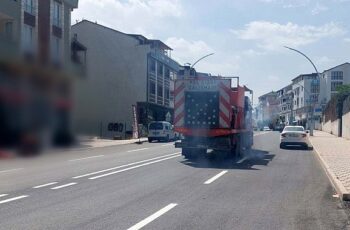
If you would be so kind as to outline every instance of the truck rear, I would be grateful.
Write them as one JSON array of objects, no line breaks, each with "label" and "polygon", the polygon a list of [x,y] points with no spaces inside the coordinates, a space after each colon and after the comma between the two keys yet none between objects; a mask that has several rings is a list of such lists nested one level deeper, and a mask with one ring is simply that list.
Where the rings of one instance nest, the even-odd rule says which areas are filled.
[{"label": "truck rear", "polygon": [[251,112],[252,111],[249,99],[245,95],[247,88],[241,87],[237,84],[237,87],[231,87],[231,83],[232,79],[220,77],[192,77],[190,78],[180,78],[175,81],[175,102],[174,121],[175,131],[180,133],[185,137],[181,141],[176,143],[175,147],[182,149],[182,153],[186,158],[191,158],[201,154],[206,154],[208,149],[228,153],[235,156],[241,155],[245,149],[249,149],[253,143],[253,138]]}]

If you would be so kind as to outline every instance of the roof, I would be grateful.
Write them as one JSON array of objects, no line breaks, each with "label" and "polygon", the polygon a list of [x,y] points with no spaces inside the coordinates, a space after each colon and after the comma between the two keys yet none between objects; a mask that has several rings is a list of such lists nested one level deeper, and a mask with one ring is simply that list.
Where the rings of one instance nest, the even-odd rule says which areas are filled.
[{"label": "roof", "polygon": [[277,95],[277,92],[273,91],[270,92],[260,96],[258,99],[263,98],[267,96],[273,95]]},{"label": "roof", "polygon": [[323,73],[331,70],[344,65],[350,65],[350,63],[349,62],[345,62],[345,63],[338,65],[329,69],[323,71]]},{"label": "roof", "polygon": [[302,77],[313,76],[317,77],[317,73],[312,73],[310,74],[301,74],[293,79],[291,80],[293,81],[297,80],[297,79]]},{"label": "roof", "polygon": [[71,26],[73,27],[85,22],[86,23],[88,23],[99,26],[106,29],[128,36],[139,41],[141,45],[147,44],[151,45],[151,46],[166,50],[172,50],[172,48],[171,48],[161,41],[159,40],[153,39],[149,39],[144,36],[140,34],[130,34],[119,31],[103,25],[99,24],[96,22],[92,22],[88,20],[85,19]]},{"label": "roof", "polygon": [[78,8],[78,4],[79,0],[64,0],[64,2],[65,2],[71,6],[73,8]]}]

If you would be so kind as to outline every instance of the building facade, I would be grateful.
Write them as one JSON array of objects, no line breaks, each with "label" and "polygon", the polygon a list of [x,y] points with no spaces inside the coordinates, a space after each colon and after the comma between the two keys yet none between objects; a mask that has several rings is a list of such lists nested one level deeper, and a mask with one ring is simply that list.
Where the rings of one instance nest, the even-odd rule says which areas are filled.
[{"label": "building facade", "polygon": [[277,91],[279,106],[279,116],[283,123],[286,125],[292,124],[293,120],[292,114],[293,104],[293,95],[292,84],[288,85],[289,86],[284,87],[278,91]]},{"label": "building facade", "polygon": [[133,121],[132,105],[137,105],[137,113],[138,123],[146,127],[150,121],[172,119],[173,115],[173,98],[174,82],[179,66],[171,57],[171,48],[159,40],[148,39],[141,35],[123,33],[87,20],[84,20],[72,26],[72,35],[77,37],[89,50],[87,57],[87,77],[78,84],[75,97],[76,103],[75,123],[77,132],[111,138],[117,136],[123,138],[131,133]]},{"label": "building facade", "polygon": [[271,125],[274,120],[279,116],[279,105],[278,96],[277,92],[273,91],[263,95],[258,98],[259,102],[256,112],[257,114],[257,118],[258,126],[262,126]]},{"label": "building facade", "polygon": [[320,102],[324,107],[328,101],[329,102],[332,96],[336,94],[337,92],[337,87],[340,85],[350,84],[350,63],[345,63],[324,71],[321,75],[320,87],[321,87]]},{"label": "building facade", "polygon": [[13,143],[19,143],[31,136],[31,139],[48,139],[47,142],[60,142],[70,137],[70,97],[75,66],[71,60],[71,40],[70,35],[71,13],[78,5],[78,0],[1,0],[0,5],[0,102],[1,129],[0,138],[4,144]]}]

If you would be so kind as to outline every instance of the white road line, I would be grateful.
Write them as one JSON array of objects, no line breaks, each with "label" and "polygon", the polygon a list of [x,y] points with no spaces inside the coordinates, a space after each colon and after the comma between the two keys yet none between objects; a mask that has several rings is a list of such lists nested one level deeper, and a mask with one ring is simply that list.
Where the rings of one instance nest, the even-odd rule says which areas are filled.
[{"label": "white road line", "polygon": [[165,144],[160,146],[163,147],[173,145],[175,144],[171,143],[169,144]]},{"label": "white road line", "polygon": [[15,197],[8,199],[0,201],[0,204],[6,203],[17,200],[22,199],[28,197],[28,195],[23,195],[21,196]]},{"label": "white road line", "polygon": [[68,160],[69,162],[78,161],[89,159],[102,157],[106,155],[97,155],[95,156],[88,157],[75,159]]},{"label": "white road line", "polygon": [[55,187],[54,187],[50,189],[55,190],[63,188],[77,184],[78,183],[72,182],[74,183],[70,183]]},{"label": "white road line", "polygon": [[4,173],[16,171],[23,170],[23,168],[16,168],[12,169],[0,171],[0,173]]},{"label": "white road line", "polygon": [[209,184],[213,182],[218,179],[218,178],[222,176],[229,171],[225,170],[219,173],[213,177],[204,182],[204,184]]},{"label": "white road line", "polygon": [[0,194],[0,197],[3,197],[9,195],[7,194]]},{"label": "white road line", "polygon": [[52,185],[59,183],[57,182],[53,182],[45,184],[44,184],[33,187],[34,189],[46,187]]},{"label": "white road line", "polygon": [[133,152],[145,150],[150,149],[148,148],[142,148],[140,149],[130,150],[126,152]]},{"label": "white road line", "polygon": [[255,134],[252,136],[258,136],[263,135],[269,133],[267,132],[263,132],[261,133]]},{"label": "white road line", "polygon": [[248,159],[248,157],[245,157],[236,162],[239,164],[243,163],[244,161]]},{"label": "white road line", "polygon": [[141,167],[148,165],[149,165],[163,161],[177,157],[181,156],[179,155],[174,155],[176,156],[172,156],[170,157],[164,158],[154,161],[149,162],[142,164],[127,168],[116,171],[111,172],[106,174],[104,174],[89,178],[90,179],[92,180],[108,176],[112,175],[126,171]]},{"label": "white road line", "polygon": [[127,164],[111,168],[110,168],[103,170],[98,171],[86,174],[73,177],[73,179],[78,179],[80,178],[89,176],[97,174],[104,172],[111,171],[116,169],[125,167],[130,166],[137,164],[154,160],[159,159],[165,157],[171,156],[181,153],[179,152],[171,154],[170,154],[157,157],[145,160],[140,161]]},{"label": "white road line", "polygon": [[174,208],[174,207],[178,205],[179,204],[173,203],[170,204],[163,208],[158,211],[145,219],[141,221],[135,225],[127,229],[130,230],[138,230],[142,228],[156,219],[163,215],[167,212]]}]

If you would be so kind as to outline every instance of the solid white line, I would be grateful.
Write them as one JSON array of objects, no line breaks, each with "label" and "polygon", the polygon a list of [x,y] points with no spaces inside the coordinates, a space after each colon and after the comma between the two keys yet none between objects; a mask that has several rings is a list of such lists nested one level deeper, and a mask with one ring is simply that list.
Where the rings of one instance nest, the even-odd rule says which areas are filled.
[{"label": "solid white line", "polygon": [[0,204],[6,203],[17,200],[22,199],[28,197],[28,195],[23,195],[21,196],[15,197],[8,199],[0,201]]},{"label": "solid white line", "polygon": [[163,161],[177,157],[181,156],[179,155],[174,155],[176,156],[172,156],[170,157],[164,158],[154,161],[149,162],[142,164],[127,168],[121,170],[115,171],[105,174],[104,174],[89,178],[90,179],[92,180],[112,175],[126,171],[141,167],[148,165],[149,165]]},{"label": "solid white line", "polygon": [[35,189],[45,187],[59,183],[57,182],[52,182],[50,183],[44,184],[33,187]]},{"label": "solid white line", "polygon": [[4,173],[16,171],[23,170],[23,168],[14,168],[16,169],[12,169],[0,171],[0,173]]},{"label": "solid white line", "polygon": [[173,203],[170,204],[163,208],[158,211],[145,219],[141,221],[135,225],[127,229],[130,230],[138,230],[142,228],[153,221],[161,216],[172,209],[179,204]]},{"label": "solid white line", "polygon": [[68,160],[68,161],[73,162],[74,161],[78,161],[88,159],[97,158],[105,156],[103,155],[98,155],[94,156],[82,158]]},{"label": "solid white line", "polygon": [[171,143],[169,144],[165,144],[160,146],[163,147],[173,145],[175,144]]},{"label": "solid white line", "polygon": [[170,154],[157,157],[145,160],[140,161],[127,164],[111,168],[105,169],[106,170],[101,170],[99,171],[86,174],[73,177],[73,179],[76,179],[93,175],[98,174],[104,172],[111,171],[116,169],[125,167],[137,164],[154,160],[165,157],[175,155],[181,153],[179,152],[171,154]]},{"label": "solid white line", "polygon": [[126,152],[133,152],[145,150],[150,149],[148,148],[142,148],[140,149],[130,150]]},{"label": "solid white line", "polygon": [[225,170],[221,172],[216,175],[203,183],[205,184],[209,184],[213,182],[218,179],[218,178],[222,176],[229,171]]},{"label": "solid white line", "polygon": [[63,188],[77,184],[78,183],[72,182],[74,183],[70,183],[55,187],[54,187],[50,189],[55,190]]},{"label": "solid white line", "polygon": [[3,197],[9,195],[7,194],[0,194],[0,197]]},{"label": "solid white line", "polygon": [[255,134],[252,136],[258,136],[263,135],[269,133],[267,132],[263,132],[261,133]]}]

